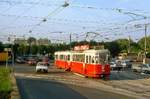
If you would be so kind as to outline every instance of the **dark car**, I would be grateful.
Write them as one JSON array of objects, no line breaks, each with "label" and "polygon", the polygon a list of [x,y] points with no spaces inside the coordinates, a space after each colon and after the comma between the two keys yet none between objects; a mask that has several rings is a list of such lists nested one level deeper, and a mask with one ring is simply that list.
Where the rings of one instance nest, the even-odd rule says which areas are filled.
[{"label": "dark car", "polygon": [[29,59],[27,62],[27,64],[33,66],[37,64],[37,61],[34,59]]},{"label": "dark car", "polygon": [[17,59],[16,57],[16,62],[22,64],[26,62],[23,58],[19,57]]},{"label": "dark car", "polygon": [[43,57],[42,62],[47,65],[49,66],[50,65],[49,62],[49,58],[47,57]]}]

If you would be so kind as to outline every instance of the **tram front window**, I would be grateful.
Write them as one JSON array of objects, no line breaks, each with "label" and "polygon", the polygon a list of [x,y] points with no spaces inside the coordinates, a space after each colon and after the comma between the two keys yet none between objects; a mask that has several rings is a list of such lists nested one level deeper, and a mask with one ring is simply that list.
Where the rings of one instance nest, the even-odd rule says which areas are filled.
[{"label": "tram front window", "polygon": [[97,56],[95,56],[95,62],[96,64],[101,63],[99,61],[99,57]]},{"label": "tram front window", "polygon": [[100,53],[99,56],[99,63],[102,64],[108,63],[109,57],[109,55],[105,53]]}]

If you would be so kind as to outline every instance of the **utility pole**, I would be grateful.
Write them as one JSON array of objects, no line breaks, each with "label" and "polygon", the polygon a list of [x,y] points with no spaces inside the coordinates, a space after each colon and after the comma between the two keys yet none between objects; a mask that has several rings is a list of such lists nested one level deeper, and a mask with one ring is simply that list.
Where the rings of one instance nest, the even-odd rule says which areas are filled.
[{"label": "utility pole", "polygon": [[128,53],[130,53],[131,45],[131,40],[129,35],[128,41],[129,39],[128,51]]},{"label": "utility pole", "polygon": [[145,24],[145,37],[144,41],[145,39],[144,46],[144,55],[143,64],[147,63],[146,62],[146,58],[147,48],[147,24]]},{"label": "utility pole", "polygon": [[12,43],[11,48],[12,54],[11,52],[12,56],[12,65],[14,69],[14,43]]}]

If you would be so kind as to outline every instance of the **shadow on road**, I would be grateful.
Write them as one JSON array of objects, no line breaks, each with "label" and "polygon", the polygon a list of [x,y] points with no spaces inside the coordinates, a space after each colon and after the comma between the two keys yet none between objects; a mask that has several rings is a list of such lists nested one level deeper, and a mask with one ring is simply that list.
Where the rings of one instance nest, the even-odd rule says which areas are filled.
[{"label": "shadow on road", "polygon": [[101,89],[90,88],[78,86],[66,84],[59,83],[59,82],[40,79],[35,79],[27,78],[17,77],[17,83],[20,91],[21,97],[23,99],[134,99],[133,97],[123,96],[125,95],[116,94],[100,90]]},{"label": "shadow on road", "polygon": [[46,81],[38,79],[37,81],[37,79],[21,78],[17,77],[17,83],[21,94],[21,98],[24,99],[87,99],[87,98],[83,96],[79,93],[75,91],[67,86],[61,83],[56,82],[52,81]]}]

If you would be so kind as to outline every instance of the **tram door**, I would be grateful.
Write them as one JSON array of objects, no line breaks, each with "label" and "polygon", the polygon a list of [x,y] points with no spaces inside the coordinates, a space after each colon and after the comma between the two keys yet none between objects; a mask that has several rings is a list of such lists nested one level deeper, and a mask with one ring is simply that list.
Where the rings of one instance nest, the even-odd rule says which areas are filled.
[{"label": "tram door", "polygon": [[89,67],[91,66],[92,62],[92,55],[88,54],[86,54],[85,57],[85,66],[83,70],[84,70],[84,73],[87,73],[87,70],[91,69]]},{"label": "tram door", "polygon": [[86,75],[87,72],[86,71],[87,66],[89,63],[89,55],[86,54],[85,57],[85,61],[83,69],[83,71]]}]

